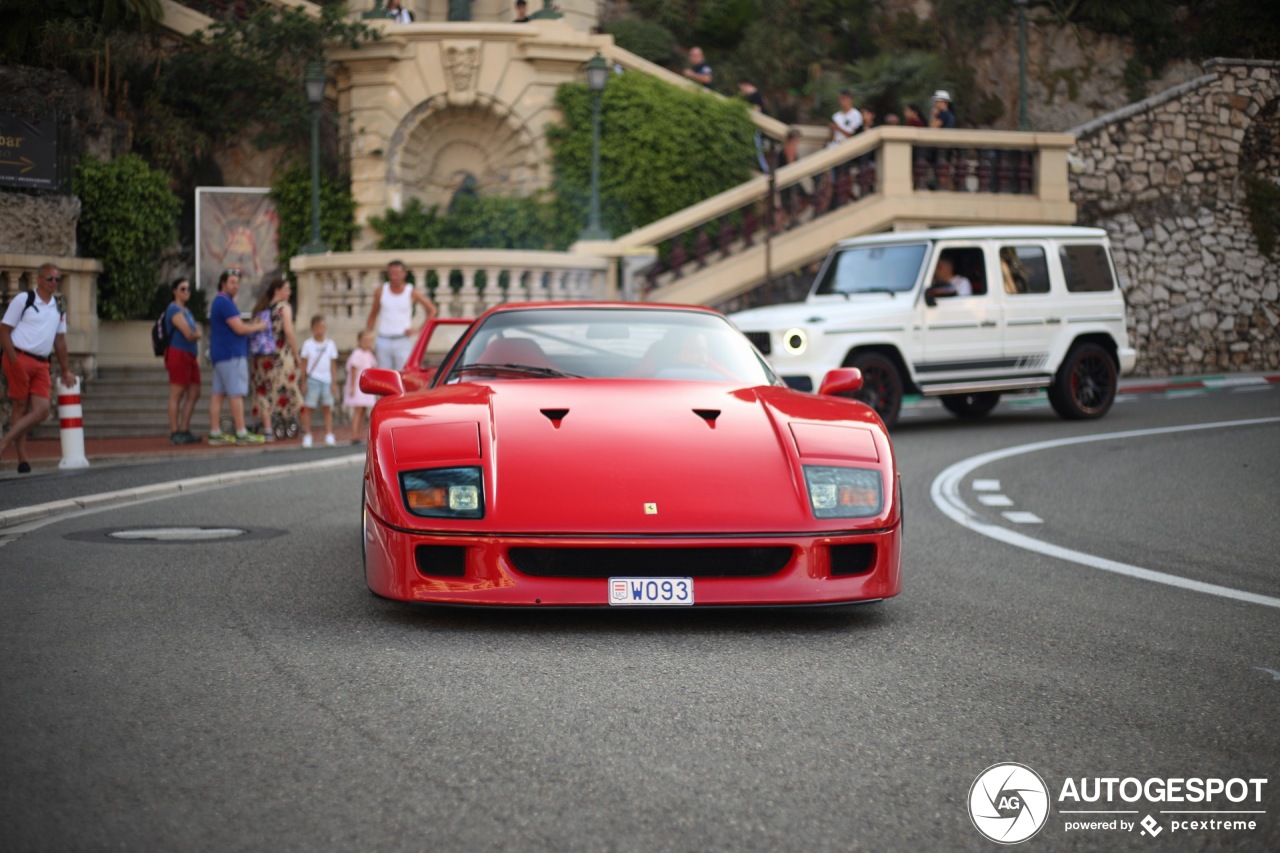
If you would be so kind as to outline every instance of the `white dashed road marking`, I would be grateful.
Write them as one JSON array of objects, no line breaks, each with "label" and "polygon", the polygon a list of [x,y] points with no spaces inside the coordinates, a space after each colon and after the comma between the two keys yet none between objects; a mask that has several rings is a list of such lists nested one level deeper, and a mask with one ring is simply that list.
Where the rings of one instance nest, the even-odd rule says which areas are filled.
[{"label": "white dashed road marking", "polygon": [[[1129,431],[1038,442],[985,453],[955,463],[940,473],[931,484],[931,498],[940,511],[957,523],[980,534],[1021,548],[1105,571],[1201,593],[1272,607],[1280,608],[1280,598],[1253,593],[1198,581],[1104,558],[1044,542],[987,520],[966,505],[960,494],[960,486],[968,475],[981,467],[1006,458],[1073,445],[1174,433],[1280,423],[1280,418],[1255,419]],[[980,481],[985,484],[999,482],[974,480],[974,489]]]}]

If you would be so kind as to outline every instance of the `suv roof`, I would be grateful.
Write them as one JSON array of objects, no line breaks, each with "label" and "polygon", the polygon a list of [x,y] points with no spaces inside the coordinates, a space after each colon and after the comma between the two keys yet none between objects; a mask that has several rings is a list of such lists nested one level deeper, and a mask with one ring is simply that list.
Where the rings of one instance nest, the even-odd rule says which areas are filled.
[{"label": "suv roof", "polygon": [[975,226],[878,233],[847,239],[838,243],[837,247],[918,240],[939,240],[943,239],[964,240],[1021,238],[1026,239],[1101,239],[1107,237],[1105,229],[1074,226],[1051,226]]}]

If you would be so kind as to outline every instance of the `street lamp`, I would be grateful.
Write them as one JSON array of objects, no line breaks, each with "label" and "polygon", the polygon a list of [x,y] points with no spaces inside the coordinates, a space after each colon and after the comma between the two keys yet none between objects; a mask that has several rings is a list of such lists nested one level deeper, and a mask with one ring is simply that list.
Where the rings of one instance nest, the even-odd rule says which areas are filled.
[{"label": "street lamp", "polygon": [[610,240],[613,236],[601,226],[599,181],[600,177],[599,147],[601,94],[606,86],[611,71],[608,63],[598,51],[586,64],[586,72],[588,88],[592,93],[592,143],[591,190],[588,227],[579,235],[579,240]]},{"label": "street lamp", "polygon": [[1024,131],[1029,130],[1030,126],[1027,110],[1027,53],[1026,8],[1029,0],[1012,0],[1017,9],[1018,23],[1019,79],[1019,128]]},{"label": "street lamp", "polygon": [[298,251],[302,254],[320,254],[327,253],[329,249],[322,239],[320,229],[319,140],[319,120],[326,82],[323,65],[319,62],[312,62],[307,65],[304,82],[307,100],[312,106],[311,175],[311,241]]}]

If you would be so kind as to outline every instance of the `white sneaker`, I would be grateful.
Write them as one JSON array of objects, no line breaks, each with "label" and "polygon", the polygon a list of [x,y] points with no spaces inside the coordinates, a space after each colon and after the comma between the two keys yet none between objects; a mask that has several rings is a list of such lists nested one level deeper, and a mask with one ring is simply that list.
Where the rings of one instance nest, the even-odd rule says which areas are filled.
[{"label": "white sneaker", "polygon": [[336,439],[334,434],[328,433],[325,437],[324,441],[326,446],[336,446]]},{"label": "white sneaker", "polygon": [[302,448],[310,448],[313,446],[313,442],[312,435],[308,433],[303,436],[302,441]]}]

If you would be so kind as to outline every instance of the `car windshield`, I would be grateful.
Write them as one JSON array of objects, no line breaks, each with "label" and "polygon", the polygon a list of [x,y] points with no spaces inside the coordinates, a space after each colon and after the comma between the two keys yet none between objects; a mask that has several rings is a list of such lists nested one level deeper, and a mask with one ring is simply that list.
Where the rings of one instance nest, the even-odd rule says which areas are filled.
[{"label": "car windshield", "polygon": [[634,308],[559,308],[500,311],[484,319],[451,367],[445,383],[469,381],[478,376],[506,378],[636,378],[730,382],[743,387],[776,383],[775,375],[744,337],[725,318],[704,312]]},{"label": "car windshield", "polygon": [[924,242],[898,245],[873,245],[852,247],[839,251],[827,265],[814,291],[814,295],[872,293],[903,293],[911,291],[918,280],[927,247]]}]

